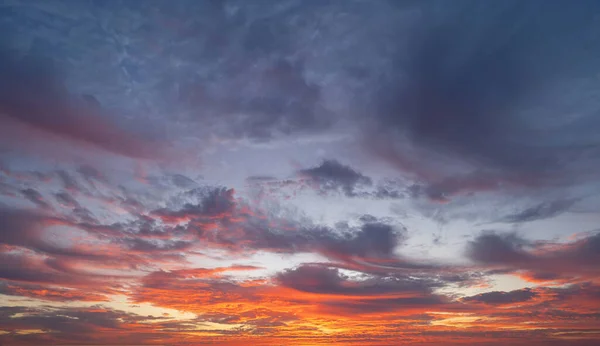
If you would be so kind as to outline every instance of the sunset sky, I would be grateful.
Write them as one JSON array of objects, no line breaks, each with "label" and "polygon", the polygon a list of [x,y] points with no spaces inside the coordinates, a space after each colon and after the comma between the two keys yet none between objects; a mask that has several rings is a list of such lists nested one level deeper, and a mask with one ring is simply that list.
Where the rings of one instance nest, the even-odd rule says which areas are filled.
[{"label": "sunset sky", "polygon": [[0,345],[387,345],[600,346],[600,0],[420,0],[0,0]]}]

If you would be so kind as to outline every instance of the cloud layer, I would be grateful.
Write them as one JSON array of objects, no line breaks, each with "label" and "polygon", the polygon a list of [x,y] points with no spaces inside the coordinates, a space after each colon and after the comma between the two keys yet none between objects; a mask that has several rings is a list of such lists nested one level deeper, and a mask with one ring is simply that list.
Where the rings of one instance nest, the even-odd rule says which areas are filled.
[{"label": "cloud layer", "polygon": [[600,339],[600,234],[598,230],[598,167],[600,7],[598,1],[417,1],[191,1],[7,2],[0,9],[0,30],[7,33],[0,46],[0,345],[119,344],[178,345],[216,344],[229,345],[392,345],[401,340],[406,345],[597,345]]}]

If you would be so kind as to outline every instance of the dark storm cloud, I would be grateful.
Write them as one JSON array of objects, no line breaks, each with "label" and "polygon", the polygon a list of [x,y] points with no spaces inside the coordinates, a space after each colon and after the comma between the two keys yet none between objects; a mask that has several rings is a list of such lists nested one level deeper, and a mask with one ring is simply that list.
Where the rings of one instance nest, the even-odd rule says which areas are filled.
[{"label": "dark storm cloud", "polygon": [[[587,88],[598,89],[595,66],[600,53],[599,37],[595,33],[600,25],[596,18],[600,5],[597,1],[580,1],[568,4],[561,1],[507,1],[491,6],[486,2],[470,1],[447,2],[439,1],[435,9],[424,2],[421,20],[414,30],[407,48],[402,49],[396,60],[395,70],[391,72],[392,83],[383,85],[376,119],[377,132],[371,139],[376,150],[403,169],[435,185],[451,176],[459,177],[436,188],[432,186],[429,193],[437,198],[442,193],[450,193],[460,185],[466,190],[491,189],[501,186],[543,184],[585,174],[590,165],[598,166],[596,137],[590,130],[600,124],[597,114],[600,107],[598,102],[585,98],[586,89],[578,89],[584,80]],[[451,168],[436,163],[449,159],[462,164],[464,169],[477,169],[479,174],[473,175]],[[401,143],[412,143],[404,148]]]},{"label": "dark storm cloud", "polygon": [[353,197],[357,195],[356,189],[359,188],[372,185],[372,181],[370,177],[365,176],[346,165],[344,165],[335,160],[325,160],[318,166],[311,168],[298,171],[299,175],[309,180],[309,182],[315,185],[316,189],[324,193],[334,191],[343,193],[349,197]]},{"label": "dark storm cloud", "polygon": [[463,301],[468,302],[475,302],[493,305],[502,304],[508,304],[525,302],[531,300],[536,297],[538,293],[528,288],[506,292],[499,291],[489,292],[464,298],[463,297]]}]

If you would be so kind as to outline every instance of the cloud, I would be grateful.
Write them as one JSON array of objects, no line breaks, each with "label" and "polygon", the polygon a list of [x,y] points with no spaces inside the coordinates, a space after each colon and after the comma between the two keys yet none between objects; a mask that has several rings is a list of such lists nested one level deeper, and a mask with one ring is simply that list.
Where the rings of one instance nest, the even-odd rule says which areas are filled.
[{"label": "cloud", "polygon": [[404,228],[379,222],[367,223],[355,228],[334,229],[326,227],[310,225],[292,225],[292,229],[282,231],[264,224],[255,225],[250,221],[239,228],[242,233],[228,233],[222,231],[218,233],[204,233],[203,239],[219,244],[231,246],[243,250],[255,251],[259,250],[280,253],[319,253],[331,259],[343,261],[353,261],[359,259],[366,262],[373,261],[387,262],[392,265],[395,259],[401,262],[394,252],[402,240]]},{"label": "cloud", "polygon": [[13,281],[40,284],[62,285],[71,286],[77,286],[86,283],[90,283],[84,277],[72,275],[73,274],[58,271],[52,268],[44,261],[39,258],[29,255],[1,252],[0,257],[2,260],[0,267],[0,278]]},{"label": "cloud", "polygon": [[182,240],[157,240],[138,238],[126,238],[121,240],[122,244],[123,242],[129,250],[143,252],[143,253],[162,252],[168,252],[183,251],[189,249],[193,246],[193,242],[186,241]]},{"label": "cloud", "polygon": [[141,322],[161,322],[165,319],[149,316],[142,316],[127,312],[112,309],[97,305],[96,306],[73,308],[65,307],[61,308],[41,307],[1,307],[2,311],[0,323],[8,334],[0,335],[0,341],[10,344],[60,344],[76,342],[83,343],[117,344],[124,342],[130,344],[141,343],[152,343],[163,334],[152,330]]},{"label": "cloud", "polygon": [[68,193],[64,191],[57,193],[54,195],[57,202],[66,207],[73,208],[80,208],[80,206],[78,202]]},{"label": "cloud", "polygon": [[56,172],[56,173],[59,179],[63,185],[66,190],[70,192],[77,192],[82,191],[82,188],[76,179],[71,175],[67,172],[63,170],[60,170]]},{"label": "cloud", "polygon": [[467,253],[470,258],[476,261],[484,263],[513,263],[526,262],[531,259],[531,254],[528,253],[525,247],[531,244],[513,233],[498,234],[493,232],[484,232],[469,244]]},{"label": "cloud", "polygon": [[348,197],[353,197],[357,196],[356,189],[371,186],[373,183],[371,179],[354,170],[350,167],[342,164],[335,160],[325,160],[318,166],[311,168],[298,171],[298,174],[309,181],[309,184],[314,186],[320,193],[339,192],[343,193]]},{"label": "cloud", "polygon": [[379,299],[364,299],[344,301],[335,301],[326,304],[330,309],[338,314],[358,314],[396,312],[402,312],[407,314],[412,313],[426,311],[426,309],[437,308],[443,306],[446,301],[443,297],[431,295],[430,296],[414,297],[403,297]]},{"label": "cloud", "polygon": [[352,279],[344,275],[336,268],[323,265],[312,265],[308,264],[282,272],[276,278],[281,285],[295,289],[304,292],[328,295],[336,295],[345,297],[352,296],[362,296],[374,298],[378,297],[409,296],[414,295],[418,296],[430,294],[433,288],[440,287],[442,284],[434,280],[406,277],[388,277],[374,276],[367,278]]},{"label": "cloud", "polygon": [[100,251],[95,251],[83,246],[62,246],[55,242],[48,240],[45,234],[47,227],[55,225],[69,225],[68,221],[57,218],[47,216],[28,211],[22,210],[4,209],[0,208],[0,243],[23,247],[50,255],[92,259],[102,259],[106,260],[110,257]]},{"label": "cloud", "polygon": [[[256,58],[249,54],[248,58],[259,63],[250,67],[245,71],[239,71],[238,78],[225,82],[221,87],[226,87],[227,83],[236,84],[237,88],[244,91],[236,94],[226,93],[221,93],[219,89],[213,90],[208,89],[204,91],[205,104],[212,106],[211,112],[220,112],[229,123],[229,129],[221,135],[237,138],[245,137],[258,141],[264,141],[287,135],[322,131],[331,125],[326,111],[320,103],[321,94],[319,86],[310,82],[305,76],[305,70],[301,62],[295,62],[284,59],[276,59],[272,62]],[[250,26],[250,35],[258,35],[260,44],[252,44],[252,49],[265,44],[270,41],[270,36],[277,26],[286,26],[284,18],[276,18],[263,23],[256,22]]]},{"label": "cloud", "polygon": [[60,302],[71,301],[89,301],[94,302],[109,301],[108,297],[104,295],[77,289],[68,289],[43,285],[3,282],[0,281],[0,294],[24,297],[28,297],[43,300]]},{"label": "cloud", "polygon": [[21,193],[25,198],[39,207],[43,209],[50,209],[51,207],[45,200],[41,194],[37,191],[33,189],[30,188],[21,190]]},{"label": "cloud", "polygon": [[264,280],[253,281],[249,280],[235,280],[229,277],[229,272],[238,271],[252,271],[260,268],[249,266],[234,266],[230,267],[208,268],[190,268],[181,270],[163,271],[157,271],[150,273],[142,278],[141,283],[130,295],[131,301],[141,303],[146,302],[159,306],[197,313],[200,317],[205,314],[208,320],[214,320],[216,315],[229,316],[233,321],[221,321],[225,323],[245,323],[259,320],[271,314],[277,314],[285,310],[282,306],[265,299],[274,288]]},{"label": "cloud", "polygon": [[406,189],[403,183],[396,179],[383,179],[376,181],[370,177],[364,175],[350,166],[345,165],[334,159],[322,160],[319,165],[309,168],[301,169],[296,171],[296,178],[282,180],[272,176],[253,176],[246,178],[246,184],[259,189],[260,193],[275,197],[289,198],[309,189],[322,196],[344,196],[350,198],[373,199],[377,200],[396,199],[403,199],[406,195]]},{"label": "cloud", "polygon": [[598,277],[599,272],[595,263],[600,257],[600,233],[593,233],[569,243],[532,243],[521,238],[513,233],[501,234],[490,232],[485,232],[469,243],[467,250],[468,257],[477,262],[486,265],[503,267],[515,271],[523,271],[523,278],[531,278],[535,281],[541,280],[552,281],[563,279],[575,281]]},{"label": "cloud", "polygon": [[404,226],[388,224],[375,218],[365,218],[359,221],[361,226],[333,228],[316,225],[303,221],[297,221],[281,217],[248,205],[243,200],[234,198],[234,190],[223,188],[202,188],[188,191],[185,195],[197,201],[182,203],[181,208],[160,208],[151,213],[168,224],[177,225],[184,224],[187,231],[198,235],[201,241],[232,251],[269,251],[281,253],[292,253],[313,252],[341,260],[355,257],[374,260],[389,260],[395,258],[394,250],[402,241],[405,231]]},{"label": "cloud", "polygon": [[172,181],[174,185],[180,188],[190,188],[196,185],[196,182],[192,179],[185,176],[181,174],[175,174],[171,176]]},{"label": "cloud", "polygon": [[556,200],[558,201],[544,202],[511,215],[504,216],[500,221],[510,223],[522,223],[551,218],[561,214],[569,210],[576,200]]},{"label": "cloud", "polygon": [[[0,73],[4,76],[0,84],[0,120],[2,131],[2,142],[11,147],[22,147],[45,141],[51,142],[59,138],[73,144],[83,144],[110,152],[130,157],[152,157],[157,149],[150,143],[138,138],[132,133],[126,131],[113,124],[97,107],[90,107],[87,102],[69,94],[62,77],[53,63],[44,57],[33,54],[23,54],[3,45],[0,48]],[[38,144],[37,149],[43,148],[43,144]],[[28,143],[22,142],[23,138],[27,138]]]},{"label": "cloud", "polygon": [[89,165],[81,165],[77,170],[77,171],[86,181],[94,186],[94,181],[105,183],[107,182],[107,178],[97,169],[96,168]]},{"label": "cloud", "polygon": [[525,289],[506,292],[497,291],[484,293],[477,295],[464,298],[463,297],[463,301],[468,302],[474,302],[488,304],[493,305],[508,304],[512,304],[524,302],[528,301],[536,297],[538,294],[537,292],[527,288]]},{"label": "cloud", "polygon": [[[459,190],[495,189],[508,186],[542,186],[577,183],[575,179],[585,177],[589,168],[598,166],[597,156],[598,146],[595,137],[583,128],[597,124],[596,114],[600,104],[587,101],[582,96],[588,87],[596,88],[591,75],[599,50],[586,48],[591,44],[596,47],[597,39],[593,34],[599,25],[593,16],[599,5],[591,0],[567,8],[559,2],[530,1],[526,2],[508,1],[497,7],[488,7],[476,2],[467,1],[454,6],[435,2],[422,4],[420,22],[414,28],[406,46],[398,45],[398,55],[394,66],[389,72],[392,77],[379,90],[376,117],[365,120],[375,122],[375,130],[367,137],[374,154],[382,155],[400,168],[433,185],[442,184],[449,193],[461,186]],[[571,118],[565,118],[566,108],[579,103],[581,113]],[[583,88],[580,77],[590,82]],[[578,89],[579,95],[568,91]]]},{"label": "cloud", "polygon": [[[476,1],[263,1],[183,1],[176,2],[129,2],[116,9],[113,2],[32,2],[25,5],[7,4],[0,13],[0,28],[13,36],[18,51],[0,52],[0,150],[13,171],[0,166],[0,197],[8,206],[32,203],[33,211],[0,207],[0,298],[20,307],[0,307],[0,345],[139,344],[318,345],[322,344],[417,345],[575,345],[597,340],[600,305],[597,231],[561,241],[536,241],[514,233],[486,232],[466,238],[474,219],[517,224],[551,218],[569,210],[582,192],[594,194],[598,157],[597,18],[597,3],[584,0],[568,6],[553,0],[481,4]],[[206,157],[206,166],[183,171],[162,163],[144,162],[169,150],[141,137],[145,132]],[[288,159],[308,160],[325,155],[330,158],[349,157],[358,167],[333,158],[295,169],[293,178],[277,179]],[[444,241],[431,249],[430,224],[414,211],[441,222]],[[452,255],[461,239],[469,239],[466,263]],[[523,282],[498,277],[507,274],[535,283],[529,288],[500,290]],[[72,149],[80,155],[67,167],[59,158]],[[331,197],[348,207],[326,210]],[[96,151],[118,154],[106,161]],[[378,158],[392,164],[398,171],[379,165]],[[175,151],[172,160],[187,164]],[[232,186],[214,186],[214,181],[226,182]],[[395,200],[396,213],[385,200]]]},{"label": "cloud", "polygon": [[223,188],[210,188],[207,190],[190,190],[195,194],[200,195],[200,200],[197,204],[191,203],[184,204],[182,208],[178,210],[170,210],[166,208],[156,210],[152,213],[166,222],[179,222],[199,217],[218,218],[222,216],[231,214],[236,205],[233,199],[234,190]]}]

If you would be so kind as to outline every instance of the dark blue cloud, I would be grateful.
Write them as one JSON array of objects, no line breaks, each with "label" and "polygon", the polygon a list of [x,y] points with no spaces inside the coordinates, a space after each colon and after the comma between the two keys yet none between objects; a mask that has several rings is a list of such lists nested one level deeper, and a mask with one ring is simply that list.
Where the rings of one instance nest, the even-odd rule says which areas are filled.
[{"label": "dark blue cloud", "polygon": [[[478,1],[450,2],[424,2],[421,18],[410,34],[408,46],[399,50],[390,78],[393,82],[383,85],[379,94],[378,112],[374,118],[377,131],[371,140],[381,144],[373,148],[406,170],[433,184],[428,193],[436,196],[463,190],[496,189],[513,185],[528,186],[571,183],[586,176],[590,167],[598,167],[598,140],[589,129],[600,124],[597,116],[600,104],[583,95],[599,88],[594,67],[600,55],[597,14],[600,9],[597,1],[582,1],[567,4],[561,1],[505,1],[494,6]],[[457,170],[456,163],[463,166]]]}]

